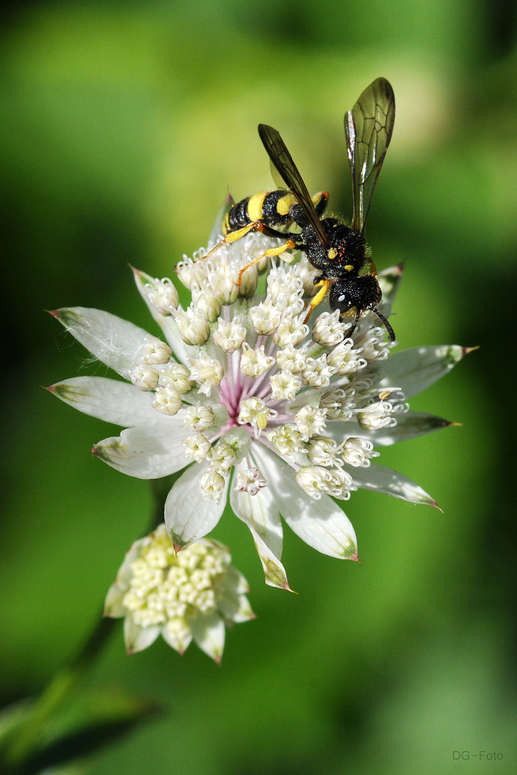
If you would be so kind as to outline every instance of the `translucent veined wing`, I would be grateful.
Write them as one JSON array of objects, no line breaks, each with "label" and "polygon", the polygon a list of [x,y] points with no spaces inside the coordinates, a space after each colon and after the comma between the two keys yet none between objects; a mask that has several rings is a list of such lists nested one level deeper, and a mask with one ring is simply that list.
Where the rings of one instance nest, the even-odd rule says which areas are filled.
[{"label": "translucent veined wing", "polygon": [[391,84],[383,77],[377,79],[365,89],[352,109],[345,116],[345,130],[348,156],[352,174],[353,206],[352,228],[362,232],[364,229],[375,187],[393,131],[395,116],[395,98]]},{"label": "translucent veined wing", "polygon": [[261,140],[270,158],[272,164],[303,209],[310,223],[314,229],[321,243],[326,246],[328,241],[308,190],[287,148],[278,131],[267,125],[259,124],[258,129]]},{"label": "translucent veined wing", "polygon": [[270,158],[270,168],[271,176],[278,190],[284,190],[286,185],[282,177],[279,173],[275,165]]}]

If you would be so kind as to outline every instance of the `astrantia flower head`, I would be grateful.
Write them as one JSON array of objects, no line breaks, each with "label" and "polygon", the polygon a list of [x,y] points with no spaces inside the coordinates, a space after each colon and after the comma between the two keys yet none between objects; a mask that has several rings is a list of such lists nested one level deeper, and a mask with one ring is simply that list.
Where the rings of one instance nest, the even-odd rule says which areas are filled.
[{"label": "astrantia flower head", "polygon": [[161,526],[150,535],[135,542],[127,554],[115,582],[108,592],[105,607],[105,616],[117,618],[125,616],[125,638],[128,654],[147,648],[161,634],[168,644],[182,655],[192,640],[215,661],[219,662],[223,651],[226,625],[255,618],[244,593],[249,592],[246,580],[230,563],[231,559],[228,549],[218,542],[202,539],[192,544],[177,555],[165,526]]},{"label": "astrantia flower head", "polygon": [[[438,379],[454,366],[467,350],[454,346],[416,348],[392,355],[386,331],[372,312],[364,312],[350,337],[351,322],[321,303],[307,324],[305,312],[316,272],[304,258],[292,264],[262,261],[245,271],[238,286],[239,272],[275,241],[253,233],[203,259],[206,251],[177,265],[177,278],[191,291],[192,303],[183,310],[171,279],[156,279],[134,270],[136,284],[168,343],[109,313],[83,308],[62,309],[52,313],[92,354],[126,379],[127,383],[101,377],[79,377],[49,387],[55,395],[84,412],[126,427],[119,436],[103,440],[92,449],[95,455],[120,471],[146,480],[181,472],[165,503],[165,522],[177,552],[206,536],[217,524],[228,501],[233,512],[250,527],[269,585],[290,588],[281,559],[282,545],[281,516],[304,541],[323,553],[339,558],[357,559],[356,535],[348,517],[333,499],[348,500],[355,489],[362,487],[417,503],[436,505],[430,496],[402,474],[371,462],[380,447],[448,425],[447,420],[410,411],[406,400]],[[398,267],[379,275],[384,300],[377,308],[387,318],[402,274]],[[218,241],[214,233],[209,248]]]}]

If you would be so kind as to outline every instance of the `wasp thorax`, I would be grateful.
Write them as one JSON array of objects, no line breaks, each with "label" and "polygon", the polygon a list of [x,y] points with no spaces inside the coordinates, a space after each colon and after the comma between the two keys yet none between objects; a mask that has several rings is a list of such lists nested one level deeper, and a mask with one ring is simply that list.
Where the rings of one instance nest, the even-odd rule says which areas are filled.
[{"label": "wasp thorax", "polygon": [[[334,222],[334,219],[325,219],[330,221],[329,227],[326,226],[325,230],[329,238],[329,247],[327,252],[328,260],[336,262],[336,267],[333,267],[328,276],[342,276],[348,272],[353,270],[357,272],[361,269],[365,261],[365,239],[362,233],[354,230],[339,222]],[[336,268],[339,263],[339,269]],[[353,267],[351,270],[347,267]]]}]

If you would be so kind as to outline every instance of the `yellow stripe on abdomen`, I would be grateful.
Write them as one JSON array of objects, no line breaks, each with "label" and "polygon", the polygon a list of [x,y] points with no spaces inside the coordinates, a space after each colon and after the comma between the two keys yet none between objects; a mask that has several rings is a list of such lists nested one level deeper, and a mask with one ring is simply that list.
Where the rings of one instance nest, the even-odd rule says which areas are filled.
[{"label": "yellow stripe on abdomen", "polygon": [[250,197],[247,207],[247,214],[251,222],[262,220],[263,212],[262,214],[263,205],[265,198],[269,192],[267,191],[262,191]]},{"label": "yellow stripe on abdomen", "polygon": [[286,216],[289,212],[291,206],[297,202],[296,198],[290,193],[284,196],[278,200],[276,208],[279,215]]}]

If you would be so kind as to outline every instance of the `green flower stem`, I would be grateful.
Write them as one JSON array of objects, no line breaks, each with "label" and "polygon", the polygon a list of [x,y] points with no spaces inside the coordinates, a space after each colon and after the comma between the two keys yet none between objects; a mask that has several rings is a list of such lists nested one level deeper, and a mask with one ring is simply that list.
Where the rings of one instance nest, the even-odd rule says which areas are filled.
[{"label": "green flower stem", "polygon": [[69,699],[77,685],[103,648],[114,628],[119,624],[119,620],[100,617],[92,633],[81,650],[71,662],[57,673],[51,680],[38,699],[28,721],[22,727],[7,752],[6,760],[13,773],[22,765],[38,745],[43,730],[48,721],[54,716]]},{"label": "green flower stem", "polygon": [[[94,629],[77,655],[53,677],[36,701],[27,721],[22,724],[7,750],[5,756],[5,762],[12,774],[21,771],[25,762],[37,748],[46,725],[72,697],[77,686],[103,649],[113,629],[121,622],[117,619],[105,618],[101,616],[96,621]],[[163,510],[168,491],[179,474],[172,477],[151,481],[151,489],[153,496],[153,508],[149,526],[143,534],[146,535],[157,527],[163,520]]]}]

